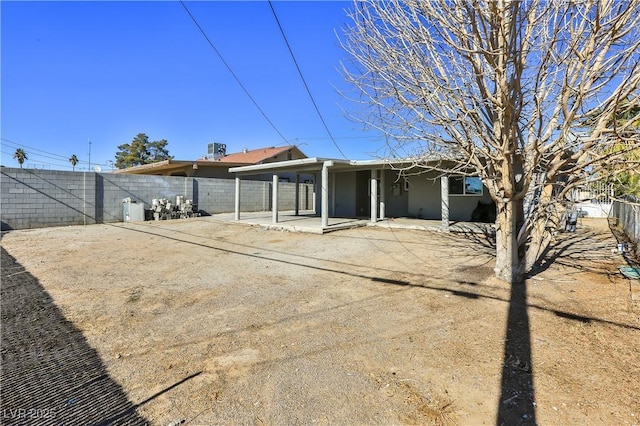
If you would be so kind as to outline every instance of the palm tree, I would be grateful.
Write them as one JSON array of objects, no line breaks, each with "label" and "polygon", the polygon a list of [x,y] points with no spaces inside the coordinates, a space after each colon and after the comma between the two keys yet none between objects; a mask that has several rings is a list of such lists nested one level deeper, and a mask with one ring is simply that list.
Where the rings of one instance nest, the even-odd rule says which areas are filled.
[{"label": "palm tree", "polygon": [[22,148],[17,148],[13,156],[18,162],[20,166],[21,169],[24,162],[24,161],[28,159],[28,157],[26,153]]},{"label": "palm tree", "polygon": [[69,162],[72,164],[73,170],[74,172],[75,170],[75,166],[77,165],[78,161],[78,159],[76,155],[74,154],[69,158]]}]

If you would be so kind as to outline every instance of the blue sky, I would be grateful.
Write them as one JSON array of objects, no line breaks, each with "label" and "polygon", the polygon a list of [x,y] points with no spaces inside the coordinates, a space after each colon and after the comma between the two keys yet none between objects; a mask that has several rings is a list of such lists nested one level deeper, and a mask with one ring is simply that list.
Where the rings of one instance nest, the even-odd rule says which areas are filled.
[{"label": "blue sky", "polygon": [[[1,72],[2,166],[18,166],[12,156],[17,146],[22,146],[29,158],[24,167],[71,169],[67,159],[74,153],[82,161],[76,169],[87,168],[91,140],[91,162],[108,169],[119,144],[130,142],[137,133],[146,133],[151,140],[167,139],[170,153],[177,159],[195,159],[207,154],[207,144],[213,142],[226,143],[228,152],[262,147],[296,144],[309,156],[343,158],[323,126],[298,74],[267,1],[243,1],[185,2],[188,8],[245,87],[287,141],[278,134],[254,105],[194,24],[180,2],[24,2],[2,1],[1,6]],[[347,55],[340,47],[338,37],[349,20],[345,12],[352,3],[339,1],[274,1],[273,5],[303,74],[331,133],[342,151],[351,159],[373,158],[383,145],[378,134],[363,132],[362,125],[347,118],[344,109],[355,113],[357,106],[339,94],[337,90],[349,89],[338,69]]]}]

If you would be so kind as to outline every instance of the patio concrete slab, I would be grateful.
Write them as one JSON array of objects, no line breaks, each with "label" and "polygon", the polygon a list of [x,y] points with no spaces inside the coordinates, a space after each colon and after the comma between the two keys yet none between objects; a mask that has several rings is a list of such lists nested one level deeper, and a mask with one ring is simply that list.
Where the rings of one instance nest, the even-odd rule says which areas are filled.
[{"label": "patio concrete slab", "polygon": [[448,232],[467,233],[491,235],[495,233],[495,225],[487,223],[465,222],[450,222],[448,231],[444,229],[440,220],[430,220],[414,218],[406,218],[390,218],[374,223],[368,223],[368,225],[390,228],[403,229],[412,229],[428,231]]},{"label": "patio concrete slab", "polygon": [[368,222],[367,220],[346,218],[329,218],[329,226],[323,229],[321,225],[321,218],[312,211],[305,210],[296,215],[294,211],[280,211],[278,215],[278,223],[273,223],[272,212],[242,212],[239,221],[235,221],[234,213],[224,213],[211,215],[213,219],[228,222],[253,226],[259,226],[263,228],[277,230],[284,230],[292,232],[301,232],[319,234],[327,233],[338,230],[366,226]]},{"label": "patio concrete slab", "polygon": [[[281,211],[278,215],[278,222],[273,224],[271,211],[265,212],[242,212],[239,221],[234,220],[234,213],[227,213],[215,214],[210,217],[214,220],[254,226],[259,226],[266,229],[281,230],[318,234],[322,234],[339,230],[367,226],[375,226],[398,229],[413,229],[417,230],[447,232],[443,229],[441,220],[429,220],[413,218],[390,218],[371,223],[370,219],[356,218],[329,218],[329,226],[323,229],[321,225],[321,218],[312,211],[300,211],[298,215],[291,211]],[[491,224],[467,222],[451,222],[448,232],[454,232],[480,234],[495,234],[495,227]]]}]

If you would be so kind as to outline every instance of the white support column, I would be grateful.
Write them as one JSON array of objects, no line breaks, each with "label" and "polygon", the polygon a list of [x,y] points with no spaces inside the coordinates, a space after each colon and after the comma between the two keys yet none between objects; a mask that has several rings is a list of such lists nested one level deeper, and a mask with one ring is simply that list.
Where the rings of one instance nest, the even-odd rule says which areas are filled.
[{"label": "white support column", "polygon": [[273,224],[278,223],[278,190],[279,182],[278,175],[274,173],[273,177],[272,186],[273,184],[272,193],[272,220]]},{"label": "white support column", "polygon": [[330,177],[331,187],[331,203],[330,214],[331,216],[335,216],[336,204],[336,180],[335,173],[331,179]]},{"label": "white support column", "polygon": [[371,186],[370,191],[371,195],[370,199],[371,213],[371,222],[373,223],[377,222],[377,212],[378,202],[377,197],[377,170],[371,170]]},{"label": "white support column", "polygon": [[241,186],[241,180],[239,176],[236,176],[235,181],[235,215],[234,220],[239,221],[240,219],[240,208]]},{"label": "white support column", "polygon": [[380,201],[379,206],[380,204],[379,219],[384,221],[385,217],[385,171],[383,168],[380,172]]},{"label": "white support column", "polygon": [[318,208],[319,204],[319,197],[321,197],[321,192],[320,188],[321,186],[321,182],[320,178],[321,174],[315,173],[314,174],[313,196],[312,199],[312,209],[317,217],[321,214]]},{"label": "white support column", "polygon": [[449,231],[449,185],[448,176],[441,176],[441,213],[442,227],[444,231]]},{"label": "white support column", "polygon": [[300,195],[299,194],[300,189],[299,180],[299,175],[300,174],[296,173],[295,178],[295,216],[298,216],[299,214]]},{"label": "white support column", "polygon": [[322,229],[328,228],[329,208],[329,194],[328,190],[329,180],[329,168],[333,165],[333,161],[325,161],[323,164],[321,176],[321,225]]}]

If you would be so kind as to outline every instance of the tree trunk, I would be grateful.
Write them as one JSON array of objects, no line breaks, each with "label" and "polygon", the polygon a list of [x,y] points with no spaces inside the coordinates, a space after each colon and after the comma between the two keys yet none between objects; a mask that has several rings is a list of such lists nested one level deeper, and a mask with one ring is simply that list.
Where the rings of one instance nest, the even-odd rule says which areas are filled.
[{"label": "tree trunk", "polygon": [[545,185],[540,196],[540,198],[537,202],[537,207],[533,213],[533,226],[529,235],[529,241],[526,245],[526,252],[524,260],[523,271],[526,273],[530,272],[533,268],[541,259],[544,255],[547,248],[551,242],[553,237],[553,232],[557,229],[560,213],[557,209],[559,206],[553,206],[553,184],[550,183]]},{"label": "tree trunk", "polygon": [[531,232],[524,262],[524,271],[528,273],[542,260],[547,250],[553,239],[553,233],[561,224],[559,223],[562,212],[555,209],[553,209],[544,216],[537,220]]},{"label": "tree trunk", "polygon": [[547,231],[545,221],[539,221],[535,226],[531,233],[531,237],[527,247],[524,263],[524,272],[530,272],[542,258],[545,251],[552,239],[552,234]]},{"label": "tree trunk", "polygon": [[497,203],[496,238],[496,263],[495,272],[497,277],[510,283],[515,283],[521,281],[522,277],[521,264],[518,251],[517,234],[517,212],[515,211],[516,203],[512,201]]}]

